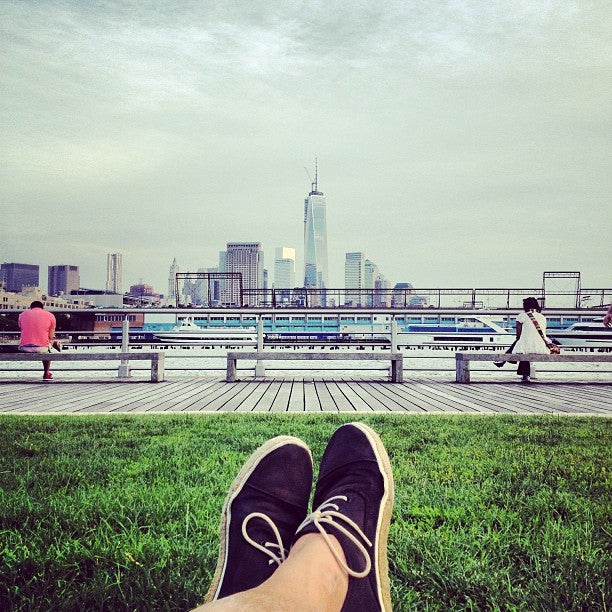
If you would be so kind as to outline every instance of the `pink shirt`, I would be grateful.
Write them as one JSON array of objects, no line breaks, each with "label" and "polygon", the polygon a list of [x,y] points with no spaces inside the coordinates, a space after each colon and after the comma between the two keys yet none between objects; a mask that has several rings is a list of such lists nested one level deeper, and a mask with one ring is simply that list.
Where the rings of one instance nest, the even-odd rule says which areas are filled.
[{"label": "pink shirt", "polygon": [[50,339],[55,330],[56,322],[55,316],[50,312],[40,308],[31,308],[19,314],[18,323],[21,331],[20,346],[30,345],[45,347],[49,345]]}]

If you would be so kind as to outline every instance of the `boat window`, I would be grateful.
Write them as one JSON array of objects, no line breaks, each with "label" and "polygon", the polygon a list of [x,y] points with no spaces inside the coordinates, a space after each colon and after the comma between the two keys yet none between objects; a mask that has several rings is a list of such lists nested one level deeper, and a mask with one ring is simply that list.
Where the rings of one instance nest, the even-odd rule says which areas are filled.
[{"label": "boat window", "polygon": [[441,320],[442,323],[450,323],[454,324],[455,322],[455,317],[442,317]]}]

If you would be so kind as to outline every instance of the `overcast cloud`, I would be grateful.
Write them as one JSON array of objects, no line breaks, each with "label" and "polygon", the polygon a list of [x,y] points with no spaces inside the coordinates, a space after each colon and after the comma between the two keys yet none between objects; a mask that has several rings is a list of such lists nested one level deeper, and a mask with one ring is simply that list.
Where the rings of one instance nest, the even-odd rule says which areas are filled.
[{"label": "overcast cloud", "polygon": [[418,0],[351,1],[136,2],[4,1],[0,3],[1,206],[0,261],[38,263],[45,286],[47,264],[79,264],[83,287],[104,287],[107,252],[124,253],[124,286],[143,280],[165,293],[169,266],[175,256],[184,272],[215,265],[227,241],[261,241],[272,280],[274,247],[293,246],[298,250],[299,279],[303,247],[303,204],[318,155],[320,188],[327,196],[331,282],[342,287],[345,251],[363,251],[392,282],[410,282],[417,287],[538,287],[544,270],[581,270],[583,287],[609,287],[611,266],[612,120],[612,10],[609,0],[428,1]]}]

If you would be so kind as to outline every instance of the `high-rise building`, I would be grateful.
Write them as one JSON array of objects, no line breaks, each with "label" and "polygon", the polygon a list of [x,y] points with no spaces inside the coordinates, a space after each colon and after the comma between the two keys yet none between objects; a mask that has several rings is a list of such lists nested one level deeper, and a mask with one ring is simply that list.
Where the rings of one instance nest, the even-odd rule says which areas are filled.
[{"label": "high-rise building", "polygon": [[80,284],[80,280],[79,267],[70,265],[54,265],[48,267],[48,293],[50,296],[69,295],[73,291],[79,292]]},{"label": "high-rise building", "polygon": [[328,259],[327,238],[326,205],[325,195],[318,190],[318,167],[315,171],[315,179],[311,186],[311,191],[305,200],[304,215],[304,287],[323,289],[328,288]]},{"label": "high-rise building", "polygon": [[[242,273],[242,289],[263,289],[264,283],[264,262],[263,253],[260,242],[233,242],[227,243],[226,260],[226,273]],[[244,296],[241,304],[240,289],[238,283],[227,280],[223,300],[226,304],[242,306],[246,305],[253,306],[258,305],[259,300],[257,295],[250,295]]]},{"label": "high-rise building", "polygon": [[121,294],[122,292],[122,253],[107,253],[107,271],[106,290],[107,292]]},{"label": "high-rise building", "polygon": [[168,282],[168,301],[175,301],[177,296],[176,295],[176,274],[180,272],[180,268],[175,257],[169,269]]},{"label": "high-rise building", "polygon": [[0,266],[0,281],[4,286],[5,291],[12,292],[21,292],[24,287],[34,287],[39,286],[39,265],[16,263],[2,263]]},{"label": "high-rise building", "polygon": [[345,258],[345,286],[346,290],[345,297],[345,303],[358,306],[362,305],[362,299],[361,290],[365,288],[365,256],[363,252],[347,252]]},{"label": "high-rise building", "polygon": [[364,288],[369,290],[366,297],[366,306],[383,307],[387,306],[388,302],[386,294],[387,282],[377,265],[372,261],[366,258],[365,265],[365,279]]},{"label": "high-rise building", "polygon": [[291,289],[295,287],[295,266],[296,252],[295,248],[289,247],[278,247],[275,251],[274,274],[274,286],[277,291],[277,297],[284,301],[290,300],[291,294]]}]

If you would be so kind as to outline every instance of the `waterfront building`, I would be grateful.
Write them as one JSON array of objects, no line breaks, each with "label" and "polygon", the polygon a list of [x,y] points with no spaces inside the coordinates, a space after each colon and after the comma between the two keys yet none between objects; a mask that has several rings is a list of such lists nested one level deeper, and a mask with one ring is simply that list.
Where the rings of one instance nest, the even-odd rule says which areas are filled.
[{"label": "waterfront building", "polygon": [[175,256],[171,265],[169,269],[168,282],[168,289],[167,298],[169,302],[176,302],[176,274],[180,272],[180,269]]},{"label": "waterfront building", "polygon": [[39,265],[19,263],[2,263],[0,266],[0,283],[2,283],[5,291],[12,292],[21,292],[26,287],[37,287],[39,284]]},{"label": "waterfront building", "polygon": [[296,252],[295,248],[289,247],[278,247],[275,251],[274,274],[274,286],[277,291],[277,298],[284,302],[290,301],[291,297],[291,289],[295,287],[295,268]]},{"label": "waterfront building", "polygon": [[361,290],[365,288],[365,256],[363,252],[347,252],[345,256],[345,305],[358,306],[363,305],[362,294]]},{"label": "waterfront building", "polygon": [[[315,169],[315,181],[311,185],[311,191],[305,200],[304,213],[304,287],[309,288],[325,289],[329,287],[328,280],[328,260],[327,237],[326,208],[326,201],[324,193],[318,190],[318,168]],[[325,305],[325,296],[323,292],[322,305]]]},{"label": "waterfront building", "polygon": [[48,296],[37,286],[25,286],[21,292],[6,292],[0,288],[0,310],[26,309],[30,307],[31,302],[37,300],[42,302],[46,308],[69,309],[81,309],[91,307],[91,300],[79,296],[53,297]]},{"label": "waterfront building", "polygon": [[365,277],[364,288],[369,291],[366,297],[366,305],[370,307],[383,307],[388,306],[386,296],[387,282],[385,278],[378,267],[372,260],[365,259]]},{"label": "waterfront building", "polygon": [[123,272],[122,257],[122,253],[107,253],[107,269],[106,292],[113,293],[122,294],[122,278]]},{"label": "waterfront building", "polygon": [[161,298],[160,294],[155,292],[154,288],[150,285],[142,283],[131,285],[129,291],[130,296],[136,299],[136,303],[146,305],[159,303]]},{"label": "waterfront building", "polygon": [[[226,253],[226,273],[242,273],[242,290],[264,289],[264,258],[260,242],[228,242]],[[227,280],[225,290],[223,294],[223,302],[229,305],[250,306],[257,306],[259,301],[257,294],[240,295],[240,287],[236,282]],[[241,305],[241,296],[243,301]]]},{"label": "waterfront building", "polygon": [[78,292],[80,285],[80,275],[78,266],[68,265],[53,265],[48,267],[48,293],[50,296],[69,295],[73,292]]}]

